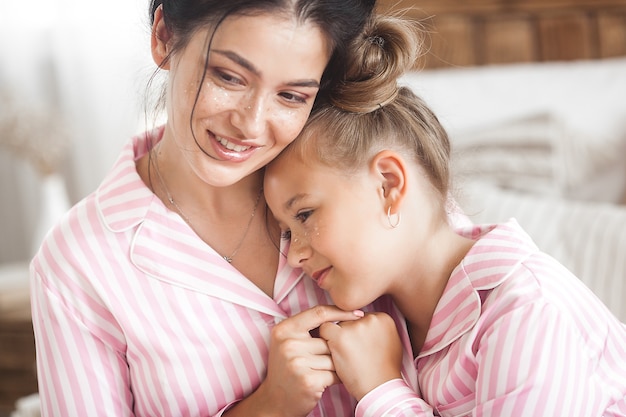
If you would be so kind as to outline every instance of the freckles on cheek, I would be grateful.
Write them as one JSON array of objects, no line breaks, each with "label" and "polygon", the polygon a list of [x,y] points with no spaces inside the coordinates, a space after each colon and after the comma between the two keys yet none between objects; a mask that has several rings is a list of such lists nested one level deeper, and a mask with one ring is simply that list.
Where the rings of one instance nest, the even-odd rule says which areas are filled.
[{"label": "freckles on cheek", "polygon": [[214,111],[218,112],[226,109],[232,107],[232,102],[233,98],[231,93],[225,89],[220,87],[217,87],[211,84],[206,84],[203,93],[203,101],[209,105]]},{"label": "freckles on cheek", "polygon": [[281,136],[284,138],[285,146],[293,141],[303,128],[310,113],[309,111],[294,110],[290,109],[291,110],[283,110],[276,113],[274,119],[277,125],[281,127]]},{"label": "freckles on cheek", "polygon": [[324,240],[324,234],[320,233],[320,229],[319,225],[313,225],[305,230],[303,233],[303,237],[312,245],[316,247],[322,246],[326,248],[327,244]]}]

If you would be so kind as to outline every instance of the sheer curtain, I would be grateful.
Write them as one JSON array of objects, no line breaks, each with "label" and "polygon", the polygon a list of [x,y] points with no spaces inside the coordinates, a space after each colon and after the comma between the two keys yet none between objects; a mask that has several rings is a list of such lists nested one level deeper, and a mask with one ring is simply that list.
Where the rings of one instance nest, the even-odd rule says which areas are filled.
[{"label": "sheer curtain", "polygon": [[[31,158],[15,151],[15,143],[30,142],[30,152],[40,154],[40,158],[58,160],[54,173],[66,188],[68,203],[73,204],[94,189],[114,162],[121,148],[131,135],[143,129],[144,87],[153,68],[149,48],[148,0],[111,0],[104,2],[89,0],[0,0],[3,6],[0,15],[0,263],[28,261],[37,245],[36,226],[41,213],[43,183],[51,172],[43,173]],[[53,158],[55,152],[61,154],[62,158]]]}]

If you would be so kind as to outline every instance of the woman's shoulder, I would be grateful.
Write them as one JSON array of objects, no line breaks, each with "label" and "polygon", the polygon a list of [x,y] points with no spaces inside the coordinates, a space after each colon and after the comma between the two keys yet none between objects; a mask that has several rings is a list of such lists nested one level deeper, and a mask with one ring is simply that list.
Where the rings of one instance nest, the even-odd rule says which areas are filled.
[{"label": "woman's shoulder", "polygon": [[103,251],[103,247],[110,245],[111,240],[117,239],[114,235],[130,230],[138,225],[145,217],[154,199],[154,195],[145,185],[137,173],[135,162],[138,144],[142,139],[136,136],[124,146],[116,162],[96,189],[76,203],[70,210],[63,215],[47,234],[35,258],[55,256],[59,260],[76,258],[78,254],[88,259],[87,253],[96,254]]}]

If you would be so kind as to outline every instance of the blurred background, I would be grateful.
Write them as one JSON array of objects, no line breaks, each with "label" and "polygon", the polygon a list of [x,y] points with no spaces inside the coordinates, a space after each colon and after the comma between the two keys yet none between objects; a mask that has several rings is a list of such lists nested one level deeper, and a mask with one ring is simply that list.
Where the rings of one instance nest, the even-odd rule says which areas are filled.
[{"label": "blurred background", "polygon": [[[0,417],[8,416],[17,399],[36,392],[34,365],[34,346],[30,322],[27,266],[46,231],[66,209],[95,189],[116,158],[123,144],[144,126],[144,87],[153,68],[149,50],[148,0],[109,0],[105,2],[90,0],[0,0]],[[21,413],[27,413],[29,397],[22,399]]]},{"label": "blurred background", "polygon": [[0,265],[29,260],[38,244],[47,225],[66,204],[73,204],[95,188],[114,161],[122,145],[143,123],[143,87],[152,68],[149,50],[148,0],[111,0],[104,2],[89,0],[1,0],[0,29]]}]

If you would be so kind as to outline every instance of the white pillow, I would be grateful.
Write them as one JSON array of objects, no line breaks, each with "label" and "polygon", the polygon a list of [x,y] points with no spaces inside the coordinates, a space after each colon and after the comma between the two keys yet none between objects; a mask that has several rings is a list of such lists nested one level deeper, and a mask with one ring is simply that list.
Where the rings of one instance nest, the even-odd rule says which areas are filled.
[{"label": "white pillow", "polygon": [[[428,102],[450,134],[454,147],[466,150],[480,143],[484,150],[485,138],[490,138],[489,146],[495,146],[500,143],[511,145],[510,152],[519,152],[519,148],[540,142],[551,146],[553,182],[539,191],[547,189],[569,198],[615,202],[622,200],[626,186],[626,85],[626,58],[604,60],[525,64],[430,70],[412,72],[403,77],[402,84],[408,85]],[[538,128],[546,133],[546,138],[537,137]],[[537,124],[538,118],[544,121],[543,127]]]}]

